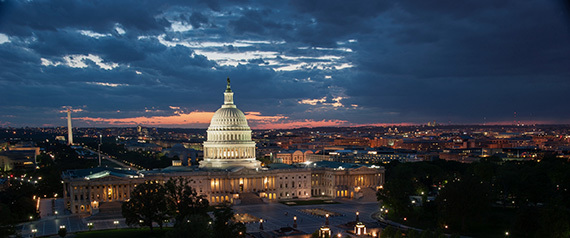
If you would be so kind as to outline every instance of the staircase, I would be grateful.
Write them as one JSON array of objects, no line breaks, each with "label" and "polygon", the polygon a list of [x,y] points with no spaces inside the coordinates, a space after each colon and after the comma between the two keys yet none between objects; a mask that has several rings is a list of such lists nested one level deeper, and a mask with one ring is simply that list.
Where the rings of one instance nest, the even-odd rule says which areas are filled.
[{"label": "staircase", "polygon": [[240,193],[239,198],[240,196],[241,203],[239,203],[243,205],[256,204],[262,204],[264,203],[262,199],[257,194],[253,193]]},{"label": "staircase", "polygon": [[114,219],[118,219],[123,218],[122,213],[122,202],[105,202],[100,204],[98,213],[86,218],[86,220],[101,220]]},{"label": "staircase", "polygon": [[357,199],[360,202],[377,202],[377,197],[376,192],[374,189],[370,188],[364,188],[360,190],[360,193],[363,195]]}]

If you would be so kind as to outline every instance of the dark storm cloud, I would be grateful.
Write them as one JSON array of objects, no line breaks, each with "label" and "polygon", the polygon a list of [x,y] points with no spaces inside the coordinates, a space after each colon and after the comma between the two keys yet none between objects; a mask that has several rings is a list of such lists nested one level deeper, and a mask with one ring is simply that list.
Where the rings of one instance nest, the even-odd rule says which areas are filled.
[{"label": "dark storm cloud", "polygon": [[79,115],[84,117],[123,118],[173,115],[170,105],[183,111],[213,111],[221,104],[226,77],[231,77],[237,105],[244,111],[259,112],[263,115],[285,115],[291,120],[339,120],[351,123],[386,123],[439,121],[457,123],[481,123],[485,121],[511,121],[514,111],[524,119],[568,123],[570,112],[565,95],[569,91],[570,39],[568,13],[560,2],[538,1],[440,1],[434,2],[400,1],[394,3],[381,1],[124,1],[0,1],[0,40],[6,35],[8,40],[0,45],[0,124],[7,122],[16,125],[62,124],[60,112],[62,105],[82,109]]},{"label": "dark storm cloud", "polygon": [[190,15],[189,20],[191,24],[194,28],[198,28],[203,24],[204,24],[208,23],[208,18],[200,13],[201,12],[193,12],[191,16]]},{"label": "dark storm cloud", "polygon": [[[375,106],[380,110],[401,112],[399,120],[410,117],[404,115],[415,113],[425,121],[431,118],[451,118],[456,122],[481,122],[483,117],[499,120],[511,117],[514,111],[522,112],[535,120],[549,120],[543,115],[556,115],[559,108],[568,108],[561,95],[570,87],[570,83],[565,79],[569,74],[569,34],[565,29],[565,22],[559,15],[555,17],[549,16],[557,11],[556,5],[540,2],[518,3],[518,8],[501,8],[494,3],[464,7],[438,6],[431,5],[424,7],[413,4],[400,6],[407,12],[396,18],[405,20],[405,24],[393,31],[386,32],[390,37],[379,44],[375,39],[359,39],[359,50],[358,65],[362,72],[358,84],[347,85],[349,95],[362,98],[361,103],[371,100],[386,102]],[[438,116],[447,111],[445,117]],[[374,92],[382,92],[377,97]]]},{"label": "dark storm cloud", "polygon": [[129,30],[146,31],[160,31],[163,27],[167,26],[167,22],[162,19],[158,19],[154,16],[169,5],[157,1],[79,1],[57,0],[52,1],[40,0],[38,1],[6,1],[2,3],[2,15],[0,18],[0,30],[11,35],[28,36],[32,35],[34,31],[41,31],[45,30],[56,31],[59,29],[69,28],[90,29],[99,32],[110,32],[110,28],[116,23],[120,23]]}]

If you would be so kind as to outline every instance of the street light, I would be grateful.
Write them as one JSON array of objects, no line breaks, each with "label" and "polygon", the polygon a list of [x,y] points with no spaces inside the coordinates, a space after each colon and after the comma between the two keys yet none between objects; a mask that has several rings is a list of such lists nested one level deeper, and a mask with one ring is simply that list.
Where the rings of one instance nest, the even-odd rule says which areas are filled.
[{"label": "street light", "polygon": [[36,237],[37,229],[33,228],[35,229],[32,229],[31,231],[33,235],[33,237]]},{"label": "street light", "polygon": [[112,223],[114,223],[116,230],[118,227],[119,221],[117,220],[116,220]]},{"label": "street light", "polygon": [[65,226],[66,225],[60,225],[59,228],[58,235],[61,237],[65,237],[66,233],[67,235],[67,230]]},{"label": "street light", "polygon": [[259,220],[260,224],[260,228],[258,229],[263,230],[264,230],[263,225],[263,219],[261,219]]},{"label": "street light", "polygon": [[294,222],[293,227],[296,228],[297,228],[297,218],[295,215],[293,218]]},{"label": "street light", "polygon": [[87,223],[87,224],[89,231],[91,231],[93,227],[93,223],[91,222]]}]

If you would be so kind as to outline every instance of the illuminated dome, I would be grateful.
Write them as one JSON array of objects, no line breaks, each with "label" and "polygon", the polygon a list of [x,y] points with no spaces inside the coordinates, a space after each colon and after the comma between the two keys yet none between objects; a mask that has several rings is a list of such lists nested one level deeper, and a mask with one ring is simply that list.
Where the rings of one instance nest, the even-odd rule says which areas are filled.
[{"label": "illuminated dome", "polygon": [[243,112],[235,107],[235,104],[233,108],[221,108],[217,110],[211,120],[209,128],[211,130],[225,130],[229,129],[236,130],[248,130],[250,129],[247,123],[247,121]]},{"label": "illuminated dome", "polygon": [[207,131],[207,140],[204,144],[204,160],[200,162],[200,167],[205,168],[224,168],[235,167],[260,168],[260,162],[255,159],[255,143],[251,138],[251,130],[247,123],[244,113],[236,107],[233,101],[233,93],[230,86],[230,82],[228,77],[227,89],[224,93],[224,104],[214,113]]}]

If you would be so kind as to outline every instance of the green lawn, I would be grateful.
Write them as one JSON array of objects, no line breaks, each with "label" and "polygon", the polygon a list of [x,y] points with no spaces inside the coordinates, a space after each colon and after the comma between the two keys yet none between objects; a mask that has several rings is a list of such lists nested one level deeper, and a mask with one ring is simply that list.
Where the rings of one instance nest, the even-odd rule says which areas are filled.
[{"label": "green lawn", "polygon": [[82,232],[76,233],[75,236],[77,238],[96,238],[100,237],[111,238],[139,238],[143,237],[156,238],[161,238],[165,236],[165,233],[173,228],[163,228],[162,230],[159,228],[154,228],[152,234],[149,228],[138,229],[136,228],[131,228],[129,229],[122,229],[102,230]]},{"label": "green lawn", "polygon": [[280,201],[280,203],[290,206],[312,205],[325,204],[337,204],[339,203],[332,200],[328,199],[330,200],[298,200],[284,201]]}]

